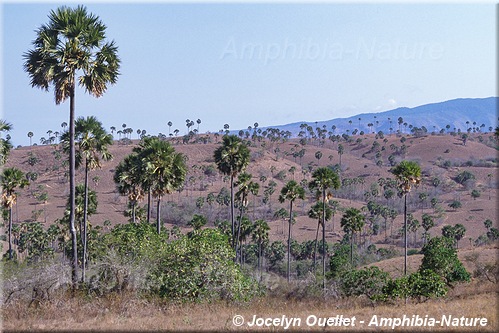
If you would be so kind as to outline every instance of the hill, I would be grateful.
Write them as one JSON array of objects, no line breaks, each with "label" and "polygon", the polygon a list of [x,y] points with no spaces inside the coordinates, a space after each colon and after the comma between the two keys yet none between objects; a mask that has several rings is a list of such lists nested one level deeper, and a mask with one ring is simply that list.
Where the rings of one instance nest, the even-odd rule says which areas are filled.
[{"label": "hill", "polygon": [[[410,133],[409,123],[419,127],[425,127],[430,131],[439,131],[443,129],[447,131],[447,125],[450,131],[459,129],[465,132],[468,128],[479,127],[484,131],[489,130],[489,127],[495,127],[497,123],[499,97],[490,97],[488,98],[464,98],[451,100],[438,103],[427,104],[412,108],[402,107],[387,111],[378,113],[364,113],[346,118],[337,118],[325,121],[314,122],[306,121],[282,125],[273,127],[283,131],[290,131],[292,135],[297,136],[301,130],[300,125],[305,124],[315,129],[317,127],[323,128],[323,125],[329,131],[334,124],[336,133],[343,133],[348,132],[352,133],[355,129],[369,133],[381,131],[385,133],[395,132],[399,130],[403,133]],[[400,116],[402,119],[402,124],[398,123]]]},{"label": "hill", "polygon": [[[289,208],[287,204],[281,204],[277,201],[280,190],[287,181],[293,179],[307,184],[315,167],[328,165],[340,167],[343,184],[342,188],[333,193],[339,206],[327,228],[327,242],[337,242],[343,235],[339,222],[343,209],[350,207],[362,208],[370,201],[395,208],[397,214],[393,221],[366,213],[369,221],[362,237],[379,247],[396,248],[402,246],[400,231],[403,222],[402,201],[395,196],[388,197],[380,183],[380,178],[394,178],[390,172],[391,164],[404,159],[417,160],[423,168],[423,184],[410,194],[409,211],[420,221],[424,212],[434,216],[436,226],[429,231],[432,236],[439,235],[442,226],[462,223],[468,230],[458,246],[468,249],[481,242],[487,230],[483,222],[488,219],[497,224],[497,142],[491,133],[471,133],[465,146],[459,136],[450,134],[417,136],[403,135],[386,135],[383,139],[372,134],[352,136],[348,141],[325,141],[310,139],[303,145],[298,138],[273,143],[261,137],[251,141],[252,162],[247,170],[260,185],[259,195],[250,199],[248,216],[252,220],[262,218],[271,225],[270,240],[285,240],[284,218],[274,217],[276,210]],[[168,229],[175,225],[185,230],[194,213],[208,216],[209,225],[213,226],[216,220],[228,219],[229,210],[224,201],[222,189],[229,186],[227,180],[216,169],[212,153],[219,144],[217,136],[199,136],[186,145],[179,139],[171,139],[175,149],[187,155],[189,169],[186,182],[182,190],[164,199],[162,219]],[[19,192],[18,202],[14,209],[14,222],[41,221],[47,226],[63,216],[68,193],[66,168],[63,164],[59,144],[33,147],[20,147],[12,151],[7,166],[15,166],[26,172],[37,173],[37,179],[27,188]],[[91,188],[96,191],[99,203],[97,213],[89,218],[91,224],[109,227],[129,220],[122,214],[127,208],[127,199],[117,193],[113,179],[114,169],[138,142],[118,141],[109,149],[115,159],[104,163],[102,168],[90,172]],[[308,192],[306,201],[296,203],[297,216],[293,236],[299,242],[315,239],[317,221],[309,218],[307,213],[314,200],[313,194]],[[420,247],[422,243],[422,227],[410,234],[410,246]],[[463,171],[468,171],[474,175],[474,180],[462,184],[456,183],[456,176]],[[462,208],[453,209],[448,206],[454,200],[461,202]],[[77,182],[83,182],[83,171],[77,171]],[[345,146],[340,165],[339,144]],[[471,193],[474,189],[481,193],[480,197],[472,197]],[[373,234],[371,229],[376,223],[378,231]],[[212,203],[207,199],[210,194],[216,199]],[[43,192],[47,194],[46,200],[40,199]],[[294,153],[303,149],[302,157]]]}]

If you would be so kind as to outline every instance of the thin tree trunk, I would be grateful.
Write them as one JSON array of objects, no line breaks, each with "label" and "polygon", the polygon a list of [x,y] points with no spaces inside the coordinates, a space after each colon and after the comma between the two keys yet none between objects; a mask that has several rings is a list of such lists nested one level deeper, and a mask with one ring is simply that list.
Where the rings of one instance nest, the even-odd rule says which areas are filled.
[{"label": "thin tree trunk", "polygon": [[77,248],[77,237],[75,225],[75,196],[76,192],[75,187],[75,116],[75,90],[74,83],[70,89],[70,108],[69,131],[70,142],[69,163],[70,192],[69,198],[70,204],[69,226],[72,242],[72,256],[71,260],[72,270],[72,290],[75,291],[78,280],[78,276],[77,271],[78,267]]},{"label": "thin tree trunk", "polygon": [[239,260],[242,265],[242,245],[240,241],[240,236],[242,220],[243,213],[243,209],[242,202],[245,200],[242,200],[241,203],[239,219],[237,228],[236,245],[236,262],[237,260],[239,255]]},{"label": "thin tree trunk", "polygon": [[151,203],[152,199],[151,201],[151,191],[149,187],[148,192],[148,202],[147,207],[148,205],[147,216],[147,222],[150,223],[151,213],[151,207],[152,209]]},{"label": "thin tree trunk", "polygon": [[287,281],[289,284],[290,280],[290,262],[291,242],[291,237],[292,217],[292,211],[293,203],[294,202],[290,201],[290,215],[289,219],[288,236],[288,246],[287,267]]},{"label": "thin tree trunk", "polygon": [[86,158],[85,165],[85,182],[84,187],[85,191],[84,194],[84,204],[83,229],[82,238],[81,238],[83,246],[82,267],[82,283],[86,282],[85,281],[85,277],[87,250],[87,226],[88,204],[88,181],[89,163],[87,159]]},{"label": "thin tree trunk", "polygon": [[353,234],[354,234],[352,230],[350,237],[351,236],[350,242],[351,244],[350,258],[351,262],[351,266],[353,267]]},{"label": "thin tree trunk", "polygon": [[132,220],[135,225],[136,222],[136,203],[135,199],[132,203]]},{"label": "thin tree trunk", "polygon": [[325,240],[325,222],[326,212],[325,207],[326,209],[325,198],[326,198],[325,193],[325,189],[323,189],[323,201],[322,222],[322,242],[323,240],[322,249],[322,259],[323,277],[322,284],[324,293],[326,288],[325,283],[326,275],[325,277],[326,267],[326,261]]},{"label": "thin tree trunk", "polygon": [[160,215],[161,211],[161,197],[162,196],[158,195],[157,202],[157,233],[160,234],[161,230],[161,219]]},{"label": "thin tree trunk", "polygon": [[[237,243],[237,239],[235,239],[235,228],[234,209],[234,177],[231,172],[230,180],[231,194],[231,205],[230,209],[231,219],[231,227],[233,247],[236,252],[237,252],[237,246],[236,248]],[[237,253],[235,253],[235,258],[237,258]]]},{"label": "thin tree trunk", "polygon": [[318,224],[317,225],[315,241],[314,248],[314,254],[313,261],[314,271],[316,274],[317,270],[316,264],[317,262],[317,255],[318,241],[318,237],[320,224],[320,220],[318,220]]},{"label": "thin tree trunk", "polygon": [[12,250],[12,225],[13,221],[12,216],[12,205],[9,209],[9,225],[8,229],[9,253],[9,260],[11,260],[13,259]]},{"label": "thin tree trunk", "polygon": [[405,194],[404,197],[404,276],[408,275],[407,274],[407,194]]}]

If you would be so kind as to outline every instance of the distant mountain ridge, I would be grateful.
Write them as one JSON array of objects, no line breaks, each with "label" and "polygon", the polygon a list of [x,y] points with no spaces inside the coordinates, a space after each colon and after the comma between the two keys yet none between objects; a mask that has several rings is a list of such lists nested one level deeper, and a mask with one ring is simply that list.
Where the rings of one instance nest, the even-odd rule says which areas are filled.
[{"label": "distant mountain ridge", "polygon": [[449,125],[449,130],[460,130],[464,132],[469,128],[480,127],[482,132],[488,132],[490,127],[495,128],[498,122],[498,113],[499,97],[489,97],[487,98],[462,98],[436,103],[427,104],[412,108],[402,107],[387,111],[376,113],[364,113],[346,118],[337,118],[325,121],[312,122],[306,121],[276,126],[270,126],[266,128],[277,128],[284,131],[290,131],[293,137],[297,136],[301,130],[300,126],[303,124],[311,125],[314,130],[325,125],[327,130],[331,131],[333,125],[336,126],[334,134],[351,133],[356,130],[368,133],[382,131],[385,133],[390,133],[390,127],[394,133],[399,129],[398,118],[402,117],[403,122],[400,126],[400,130],[405,133],[410,131],[409,125],[420,128],[424,126],[430,132],[445,129]]}]

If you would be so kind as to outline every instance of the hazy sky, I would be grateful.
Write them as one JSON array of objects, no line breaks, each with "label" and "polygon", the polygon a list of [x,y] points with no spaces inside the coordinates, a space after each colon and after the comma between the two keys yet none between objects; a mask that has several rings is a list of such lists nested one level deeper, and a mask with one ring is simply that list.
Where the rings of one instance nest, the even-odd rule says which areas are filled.
[{"label": "hazy sky", "polygon": [[[149,134],[168,133],[168,120],[184,135],[186,119],[202,121],[199,131],[218,131],[227,122],[231,129],[244,129],[258,121],[261,127],[303,121],[316,121],[348,116],[364,112],[384,111],[401,106],[410,107],[457,98],[496,96],[496,7],[493,3],[470,4],[425,3],[421,4],[387,3],[351,4],[329,3],[314,4],[240,3],[195,4],[157,3],[142,4],[86,2],[88,11],[98,15],[108,27],[107,36],[118,44],[122,63],[120,80],[103,97],[96,99],[85,94],[80,88],[76,97],[76,116],[95,115],[107,128],[125,123],[134,129],[146,129]],[[37,27],[48,22],[47,14],[59,4],[42,4],[4,3],[2,10],[2,68],[3,118],[14,125],[12,136],[14,145],[29,145],[27,131],[34,131],[34,143],[47,134],[47,130],[62,131],[61,123],[68,120],[69,102],[56,107],[53,93],[30,87],[28,75],[23,70],[23,53],[31,49]]]}]

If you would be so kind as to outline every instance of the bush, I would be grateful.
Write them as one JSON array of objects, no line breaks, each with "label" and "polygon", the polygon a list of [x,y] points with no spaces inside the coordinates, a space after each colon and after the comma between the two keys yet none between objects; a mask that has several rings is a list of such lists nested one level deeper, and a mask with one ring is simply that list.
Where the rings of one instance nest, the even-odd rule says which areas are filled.
[{"label": "bush", "polygon": [[160,262],[150,278],[156,281],[154,291],[158,292],[160,296],[177,300],[205,300],[222,299],[244,301],[251,299],[258,291],[256,282],[243,274],[233,260],[233,251],[229,245],[228,238],[217,230],[213,229],[204,229],[189,237],[185,236],[166,245],[162,254]]},{"label": "bush", "polygon": [[258,292],[257,283],[243,274],[233,261],[233,251],[230,246],[227,236],[218,230],[208,229],[198,230],[187,235],[179,235],[177,239],[168,242],[168,231],[157,234],[153,224],[141,223],[139,224],[128,224],[116,226],[105,238],[105,243],[108,249],[107,254],[102,257],[98,265],[98,275],[92,279],[92,288],[97,288],[100,292],[130,290],[140,291],[156,294],[162,297],[174,300],[213,300],[217,299],[238,300],[248,300]]},{"label": "bush", "polygon": [[388,273],[383,271],[376,266],[372,266],[359,270],[353,270],[343,273],[341,277],[341,289],[346,296],[358,296],[365,295],[372,301],[380,300],[385,298],[383,290],[390,279]]},{"label": "bush", "polygon": [[424,269],[406,276],[388,281],[383,290],[384,299],[400,299],[408,297],[417,299],[420,301],[430,298],[435,298],[445,296],[448,290],[444,280],[437,274],[433,271]]},{"label": "bush", "polygon": [[454,240],[446,237],[434,237],[423,247],[422,252],[424,255],[419,271],[420,272],[427,270],[431,270],[446,280],[446,283],[451,286],[453,282],[462,282],[464,281],[469,282],[471,277],[457,257],[457,252],[454,246]]}]

